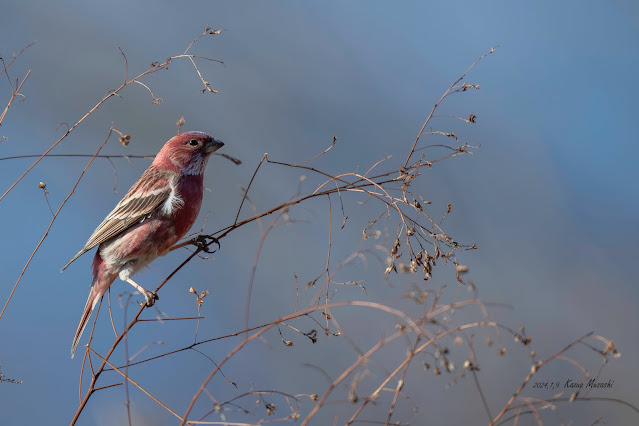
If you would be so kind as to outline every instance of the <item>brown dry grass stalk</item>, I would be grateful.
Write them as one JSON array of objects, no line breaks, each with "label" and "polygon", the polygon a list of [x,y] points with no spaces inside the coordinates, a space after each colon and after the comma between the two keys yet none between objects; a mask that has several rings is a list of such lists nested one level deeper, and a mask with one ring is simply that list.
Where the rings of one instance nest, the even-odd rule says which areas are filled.
[{"label": "brown dry grass stalk", "polygon": [[[605,363],[618,354],[612,341],[590,333],[540,361],[531,349],[532,367],[518,388],[494,416],[481,384],[474,334],[468,335],[469,330],[485,329],[499,340],[499,354],[506,353],[501,334],[511,335],[517,343],[530,348],[530,337],[490,318],[488,307],[500,305],[481,301],[475,286],[463,278],[467,270],[457,259],[456,252],[477,248],[474,244],[459,243],[443,230],[443,221],[452,210],[450,203],[442,217],[435,217],[425,198],[410,188],[424,168],[446,159],[472,153],[473,146],[460,142],[456,133],[432,128],[434,118],[453,118],[468,124],[476,123],[476,116],[436,115],[436,110],[449,96],[480,87],[463,81],[480,60],[493,53],[493,49],[480,57],[450,86],[433,106],[407,153],[403,165],[392,167],[390,157],[379,161],[363,173],[358,170],[335,174],[328,173],[310,165],[318,158],[332,154],[337,138],[325,149],[307,159],[294,163],[272,160],[265,154],[255,169],[244,192],[233,223],[207,234],[201,231],[197,238],[178,244],[176,248],[194,245],[196,249],[155,288],[156,293],[179,271],[218,241],[228,237],[236,230],[255,222],[258,226],[260,239],[256,248],[247,290],[243,328],[227,335],[198,340],[200,309],[207,292],[197,294],[197,316],[186,315],[179,318],[140,318],[146,307],[139,307],[131,319],[127,319],[128,299],[124,311],[124,324],[119,333],[115,326],[109,292],[108,307],[115,339],[108,349],[99,352],[92,344],[100,307],[96,313],[80,371],[80,403],[70,423],[75,424],[94,395],[102,390],[124,385],[128,420],[131,425],[129,383],[184,424],[210,424],[241,425],[299,421],[305,426],[332,403],[336,403],[335,395],[341,387],[348,387],[348,402],[354,409],[345,424],[367,421],[361,417],[372,404],[381,404],[384,395],[390,395],[384,418],[374,421],[386,425],[399,424],[394,418],[399,416],[398,403],[405,399],[414,411],[419,408],[404,391],[409,369],[418,361],[435,374],[458,372],[453,381],[471,375],[490,425],[500,425],[530,414],[541,424],[543,412],[565,402],[603,400],[626,405],[639,412],[631,403],[612,398],[593,398],[580,394],[543,400],[524,395],[527,386],[541,368],[552,362],[566,361],[581,372],[583,379],[599,376]],[[276,328],[284,345],[293,346],[294,342],[283,337],[280,325],[315,343],[321,333],[292,323],[310,320],[326,335],[342,338],[357,355],[357,359],[348,364],[334,380],[319,366],[309,365],[326,376],[329,383],[323,394],[306,393],[293,395],[277,389],[246,391],[225,400],[212,394],[207,387],[218,373],[237,387],[222,371],[222,367],[250,344]],[[306,286],[315,289],[307,308],[298,309],[299,289],[296,276],[295,306],[289,314],[273,313],[274,320],[258,326],[249,327],[252,289],[264,244],[274,227],[292,221],[285,218],[293,207],[303,205],[314,198],[326,200],[326,257],[322,261],[322,272]],[[417,314],[388,302],[382,303],[365,300],[333,300],[337,286],[356,285],[366,291],[360,281],[337,282],[336,274],[357,258],[367,263],[367,256],[377,257],[386,268],[384,279],[392,273],[422,274],[427,281],[438,262],[453,263],[458,284],[451,298],[441,288],[432,294],[420,288],[401,294],[398,300],[411,300],[423,309]],[[187,351],[195,351],[205,356],[215,365],[197,387],[183,415],[167,401],[161,402],[140,380],[134,379],[135,367]],[[249,194],[256,177],[267,167],[282,167],[311,174],[321,181],[311,192],[300,192],[272,208],[262,211],[250,201]],[[128,352],[128,333],[136,324],[196,320],[194,343],[134,362],[154,341],[130,356]],[[154,103],[161,101],[141,78],[164,69],[173,61],[186,58],[193,65],[205,91],[216,92],[200,73],[195,60],[214,60],[189,54],[191,47],[203,37],[221,32],[207,28],[182,53],[151,65],[149,69],[129,79],[127,57],[122,53],[125,63],[123,84],[103,97],[25,170],[0,197],[0,202],[43,158],[56,156],[51,151],[108,100],[132,84],[141,85],[149,92]],[[339,201],[343,228],[346,222],[345,203],[352,199],[370,206],[371,215],[357,250],[338,263],[332,258],[334,199]],[[344,309],[365,309],[379,314],[396,324],[396,331],[360,347],[348,333],[348,328],[340,320]],[[93,155],[51,220],[47,229],[24,266],[0,314],[0,319],[21,279],[65,204],[95,158],[118,158],[99,154],[115,129],[111,128],[107,137]],[[229,421],[223,416],[225,408],[253,414],[241,404],[255,397],[269,418],[248,423]],[[199,349],[203,345],[240,336],[241,341],[217,363]],[[585,347],[599,353],[603,366],[592,374],[576,357],[566,355],[576,347]],[[381,363],[376,356],[392,344],[406,346],[406,355],[391,365]],[[392,222],[388,229],[395,229],[386,242],[363,244],[367,239],[377,237],[371,227],[383,220]],[[447,343],[451,339],[467,349],[462,369],[454,369]],[[456,311],[477,307],[480,319],[457,324],[453,321]],[[192,420],[195,406],[204,394],[213,406],[196,420]],[[28,76],[14,86],[9,78],[12,94],[0,118],[1,123]],[[115,366],[111,358],[124,341],[124,366]],[[422,138],[444,137],[458,145],[424,144]],[[273,417],[278,408],[272,398],[282,398],[288,415]],[[97,383],[109,372],[117,372],[119,382],[108,384]],[[447,149],[447,155],[427,157],[423,151],[437,147]],[[241,220],[244,204],[250,204],[252,214]],[[89,383],[83,393],[82,384],[87,364]],[[369,373],[371,364],[384,373],[381,377]],[[459,297],[463,289],[471,290],[472,296],[466,299]],[[1,69],[9,77],[7,69],[24,50]],[[273,220],[265,227],[261,219],[271,215]],[[206,420],[217,413],[221,421]],[[417,151],[422,151],[420,159],[415,159]],[[321,323],[314,315],[323,316]],[[372,391],[362,386],[365,381]]]}]

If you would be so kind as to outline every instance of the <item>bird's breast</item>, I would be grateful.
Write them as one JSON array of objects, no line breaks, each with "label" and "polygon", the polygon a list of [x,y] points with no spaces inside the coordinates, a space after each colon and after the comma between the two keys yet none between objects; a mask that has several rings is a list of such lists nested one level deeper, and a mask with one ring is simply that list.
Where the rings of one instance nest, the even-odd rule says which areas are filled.
[{"label": "bird's breast", "polygon": [[189,230],[195,222],[198,216],[201,206],[203,195],[203,175],[182,175],[174,188],[176,193],[174,196],[178,200],[171,214],[173,218],[175,226],[175,233],[178,239],[182,238]]}]

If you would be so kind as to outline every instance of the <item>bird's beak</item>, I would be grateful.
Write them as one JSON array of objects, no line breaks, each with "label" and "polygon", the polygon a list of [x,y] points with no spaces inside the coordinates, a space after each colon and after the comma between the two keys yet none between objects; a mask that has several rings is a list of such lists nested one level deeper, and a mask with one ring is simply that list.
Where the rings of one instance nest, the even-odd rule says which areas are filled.
[{"label": "bird's beak", "polygon": [[210,138],[212,139],[205,143],[205,150],[207,154],[209,154],[214,152],[221,148],[224,144],[224,143],[220,141],[213,138]]}]

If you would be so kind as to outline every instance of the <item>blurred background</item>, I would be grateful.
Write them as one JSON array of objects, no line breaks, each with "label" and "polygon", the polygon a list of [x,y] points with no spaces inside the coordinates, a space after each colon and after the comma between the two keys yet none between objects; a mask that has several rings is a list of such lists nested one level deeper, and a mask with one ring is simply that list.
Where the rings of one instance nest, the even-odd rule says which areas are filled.
[{"label": "blurred background", "polygon": [[[477,245],[479,250],[459,254],[483,300],[507,303],[513,308],[491,308],[491,318],[517,328],[524,325],[542,359],[591,330],[613,340],[624,356],[604,368],[601,378],[615,385],[591,394],[636,403],[639,291],[633,264],[639,255],[638,143],[636,133],[639,61],[639,5],[633,1],[537,2],[468,1],[446,2],[219,2],[49,2],[28,0],[0,4],[0,53],[6,62],[32,41],[37,40],[8,70],[13,81],[32,71],[21,91],[27,99],[12,104],[0,129],[0,157],[42,153],[124,78],[126,54],[129,78],[148,69],[150,63],[181,53],[206,25],[224,32],[199,40],[190,53],[222,60],[223,64],[197,61],[204,78],[220,93],[201,93],[202,83],[189,61],[177,61],[142,80],[162,102],[154,105],[147,89],[134,84],[98,109],[52,152],[56,154],[93,154],[112,126],[132,137],[126,148],[113,137],[102,152],[115,155],[153,155],[176,131],[176,121],[184,115],[184,130],[205,130],[226,143],[222,151],[244,161],[239,167],[217,155],[208,164],[204,205],[195,230],[215,231],[233,222],[244,188],[265,152],[273,160],[296,163],[323,151],[336,135],[337,145],[312,165],[333,174],[365,169],[392,154],[380,171],[400,167],[432,105],[478,56],[501,46],[474,69],[465,81],[481,85],[481,90],[453,96],[438,113],[479,116],[475,125],[444,119],[433,123],[434,130],[454,131],[472,145],[481,145],[473,154],[435,164],[412,187],[431,202],[429,213],[440,218],[452,203],[444,228],[458,241]],[[4,424],[65,424],[77,409],[81,356],[69,359],[69,347],[88,293],[92,251],[60,274],[61,269],[151,161],[146,159],[98,159],[88,170],[29,266],[0,322],[0,364],[4,375],[23,384],[0,383],[0,411]],[[284,327],[285,338],[296,343],[287,348],[274,329],[227,364],[223,371],[239,389],[217,376],[207,390],[221,401],[254,389],[276,389],[290,393],[323,393],[330,382],[308,363],[318,366],[334,380],[358,355],[339,338],[321,336],[316,344]],[[212,259],[192,261],[163,288],[156,309],[173,318],[198,314],[195,298],[187,289],[210,290],[201,311],[200,340],[243,330],[247,284],[260,235],[256,223],[230,234]],[[301,303],[308,304],[314,291],[302,287],[324,270],[328,224],[325,199],[289,211],[292,222],[276,227],[265,243],[255,279],[250,324],[257,325],[294,311],[298,276]],[[54,212],[69,193],[88,158],[45,158],[1,202],[0,301],[4,304],[23,267],[50,222],[51,213],[38,183],[44,182]],[[454,374],[438,377],[418,366],[410,370],[404,391],[420,409],[401,398],[393,420],[413,424],[487,424],[487,418],[471,376],[451,384]],[[132,377],[181,414],[214,364],[190,351],[129,371]],[[391,302],[415,286],[454,292],[456,281],[451,268],[441,267],[426,284],[417,276],[382,275],[385,265],[370,257],[367,265],[359,260],[344,271],[343,280],[365,278],[366,294],[356,287],[340,288],[338,298]],[[477,331],[481,383],[494,416],[531,369],[527,349],[508,340],[506,357],[483,344],[485,333]],[[259,211],[271,208],[300,191],[312,191],[319,178],[270,164],[261,171],[250,196]],[[140,358],[192,344],[194,323],[170,322],[137,325],[129,341],[130,354],[157,340]],[[333,265],[358,248],[364,226],[381,211],[345,198],[346,227],[337,213],[333,222]],[[574,424],[590,424],[601,416],[610,425],[637,424],[638,414],[618,403],[564,404],[560,416],[545,417],[550,424],[574,419]],[[87,425],[127,424],[122,386],[95,393],[77,424]],[[345,332],[367,351],[394,322],[366,309],[335,311],[348,326]],[[175,419],[136,389],[130,389],[134,425],[175,425]],[[157,261],[136,280],[151,289],[188,256],[181,249]],[[343,424],[355,409],[342,395],[310,424]],[[0,189],[4,192],[34,160],[0,160]],[[581,380],[580,370],[561,362],[538,374],[541,381]],[[103,305],[93,345],[106,350],[113,341],[113,330]],[[239,342],[239,338],[219,341],[199,348],[217,362]],[[117,280],[112,287],[113,319],[120,330],[124,321],[117,295],[131,289]],[[391,371],[405,355],[405,342],[377,358]],[[601,359],[583,345],[571,354],[593,369]],[[389,395],[384,404],[367,408],[362,419],[385,420]],[[257,421],[267,414],[250,399],[245,406],[253,412],[241,421]],[[0,104],[4,107],[11,93],[5,75],[0,81]],[[390,219],[375,226],[383,235],[395,232],[397,222]],[[555,392],[529,389],[529,395],[550,399]],[[207,420],[235,419],[238,409]],[[294,325],[308,331],[318,325],[300,320]],[[450,143],[435,136],[420,143]],[[203,395],[201,414],[212,407]],[[275,416],[288,414],[283,400]],[[476,308],[465,320],[482,318]],[[120,381],[112,372],[103,384]],[[303,414],[313,407],[307,397]],[[124,360],[121,349],[113,359]]]}]

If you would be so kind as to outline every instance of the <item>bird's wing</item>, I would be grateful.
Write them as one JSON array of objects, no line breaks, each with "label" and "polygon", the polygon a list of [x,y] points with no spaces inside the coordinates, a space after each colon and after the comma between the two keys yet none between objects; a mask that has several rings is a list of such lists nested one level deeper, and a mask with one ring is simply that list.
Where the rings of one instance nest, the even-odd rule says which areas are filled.
[{"label": "bird's wing", "polygon": [[149,169],[145,172],[113,210],[95,230],[84,246],[62,269],[66,269],[70,264],[83,254],[96,246],[113,238],[160,208],[170,196],[172,191],[168,175],[160,176],[154,169]]}]

